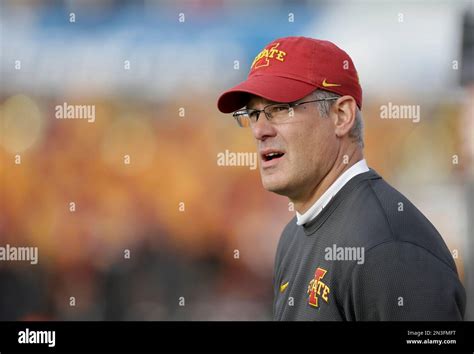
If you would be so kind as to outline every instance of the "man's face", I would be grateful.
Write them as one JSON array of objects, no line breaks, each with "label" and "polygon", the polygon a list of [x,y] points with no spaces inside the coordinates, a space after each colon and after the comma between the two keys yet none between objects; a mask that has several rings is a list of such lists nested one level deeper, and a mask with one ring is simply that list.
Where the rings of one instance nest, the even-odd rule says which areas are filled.
[{"label": "man's face", "polygon": [[[288,197],[293,200],[304,198],[311,194],[330,170],[335,162],[338,152],[339,142],[334,131],[334,123],[330,117],[321,117],[316,102],[294,107],[293,116],[288,118],[284,123],[275,124],[267,120],[262,112],[257,122],[252,125],[253,134],[257,141],[257,145],[260,161],[260,169],[262,182],[265,189]],[[247,105],[247,108],[263,109],[267,104],[275,103],[254,95]],[[315,99],[310,95],[300,100],[301,102]],[[268,154],[273,152],[279,153],[276,158]]]}]

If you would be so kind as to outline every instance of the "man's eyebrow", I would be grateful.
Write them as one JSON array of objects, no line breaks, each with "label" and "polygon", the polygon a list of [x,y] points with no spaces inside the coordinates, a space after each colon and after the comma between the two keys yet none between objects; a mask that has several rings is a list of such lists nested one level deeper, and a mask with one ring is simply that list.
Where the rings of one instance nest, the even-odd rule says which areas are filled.
[{"label": "man's eyebrow", "polygon": [[[278,102],[266,101],[261,101],[262,105],[263,103],[264,108],[265,106],[277,103]],[[252,106],[254,105],[250,105],[248,104],[244,107],[247,109],[258,110]]]}]

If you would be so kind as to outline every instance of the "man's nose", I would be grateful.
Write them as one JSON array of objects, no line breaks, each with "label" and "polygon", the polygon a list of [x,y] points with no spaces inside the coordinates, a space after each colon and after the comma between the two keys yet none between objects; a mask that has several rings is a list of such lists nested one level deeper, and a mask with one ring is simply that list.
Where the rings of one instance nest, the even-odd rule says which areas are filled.
[{"label": "man's nose", "polygon": [[276,130],[273,124],[270,123],[266,117],[264,112],[260,112],[260,114],[257,121],[252,125],[252,131],[255,138],[255,139],[263,141],[267,138],[276,136]]}]

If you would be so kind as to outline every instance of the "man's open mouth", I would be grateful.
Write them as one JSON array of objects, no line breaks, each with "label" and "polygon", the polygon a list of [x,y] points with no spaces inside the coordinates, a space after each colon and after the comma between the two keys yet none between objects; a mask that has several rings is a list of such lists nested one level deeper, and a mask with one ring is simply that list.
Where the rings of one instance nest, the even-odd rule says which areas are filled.
[{"label": "man's open mouth", "polygon": [[271,161],[271,160],[280,158],[285,154],[282,152],[276,151],[272,151],[270,152],[266,152],[261,154],[262,160],[265,161]]}]

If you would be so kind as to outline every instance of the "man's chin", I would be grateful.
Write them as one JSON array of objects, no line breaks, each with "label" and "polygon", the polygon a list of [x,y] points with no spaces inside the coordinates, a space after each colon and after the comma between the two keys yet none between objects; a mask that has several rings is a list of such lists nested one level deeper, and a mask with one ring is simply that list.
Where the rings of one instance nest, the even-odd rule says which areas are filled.
[{"label": "man's chin", "polygon": [[266,177],[262,176],[262,184],[265,190],[278,194],[286,196],[288,192],[288,183],[279,179],[275,178],[277,176],[268,176]]}]

